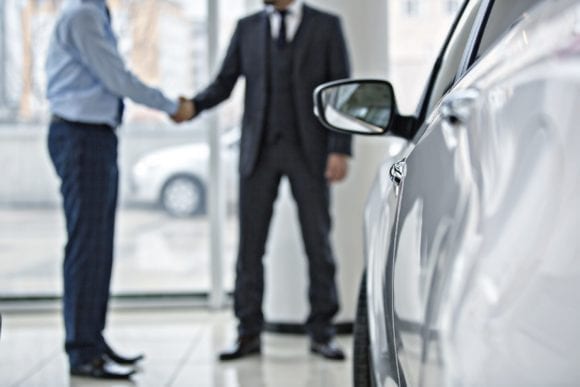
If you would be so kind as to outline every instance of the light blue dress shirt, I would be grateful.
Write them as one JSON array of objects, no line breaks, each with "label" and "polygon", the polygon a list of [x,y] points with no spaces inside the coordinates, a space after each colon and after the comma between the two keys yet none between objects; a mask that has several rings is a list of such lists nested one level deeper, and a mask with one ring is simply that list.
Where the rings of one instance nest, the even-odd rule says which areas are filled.
[{"label": "light blue dress shirt", "polygon": [[140,104],[171,114],[175,114],[179,106],[178,102],[167,98],[158,90],[145,85],[127,69],[117,49],[117,41],[108,16],[105,0],[68,0],[56,24],[50,44],[46,63],[47,85],[47,95],[52,113],[70,121],[99,124],[106,124],[116,128],[121,122],[123,106],[122,98],[126,97]]}]

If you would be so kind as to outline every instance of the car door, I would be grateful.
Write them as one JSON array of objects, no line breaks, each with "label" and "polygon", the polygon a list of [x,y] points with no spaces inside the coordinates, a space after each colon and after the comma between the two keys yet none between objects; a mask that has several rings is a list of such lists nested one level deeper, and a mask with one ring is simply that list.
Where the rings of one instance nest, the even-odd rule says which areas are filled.
[{"label": "car door", "polygon": [[[493,340],[485,326],[498,326],[498,314],[473,294],[482,294],[472,290],[487,281],[485,293],[493,294],[491,304],[505,304],[502,292],[489,286],[490,278],[483,280],[474,267],[485,261],[487,270],[504,278],[515,273],[505,299],[514,299],[514,289],[526,282],[527,273],[533,272],[539,257],[533,251],[542,251],[542,242],[531,248],[524,248],[521,238],[524,234],[541,236],[548,235],[536,219],[554,216],[558,212],[556,202],[547,199],[551,187],[559,186],[557,174],[546,172],[558,170],[557,132],[550,124],[559,120],[553,116],[555,100],[565,100],[563,82],[557,87],[547,86],[546,73],[540,76],[538,70],[531,70],[521,57],[541,49],[537,44],[541,38],[532,43],[532,28],[513,22],[524,21],[532,8],[542,1],[518,0],[510,3],[494,1],[486,22],[480,26],[477,35],[481,37],[470,53],[464,77],[445,98],[440,108],[441,126],[431,132],[430,137],[436,137],[438,131],[450,150],[446,153],[451,156],[452,180],[445,180],[445,187],[454,193],[455,205],[434,216],[452,216],[453,225],[427,275],[430,280],[426,298],[425,326],[429,327],[429,338],[424,341],[421,386],[458,385],[496,385],[504,382],[503,377],[517,375],[512,383],[505,381],[507,386],[522,382],[521,365],[515,372],[510,354],[500,361],[501,348],[515,348],[504,340],[494,354],[489,343]],[[472,323],[461,329],[451,322],[450,308],[454,310],[454,316],[478,316],[464,318]],[[508,37],[496,48],[493,43],[509,29]],[[546,10],[563,2],[543,2]],[[537,374],[522,384],[533,384],[540,378]],[[533,355],[530,350],[524,363],[528,364]],[[464,285],[461,291],[456,290],[459,282]],[[544,98],[552,107],[547,109]],[[489,363],[484,365],[484,355]],[[550,93],[551,98],[542,97]]]},{"label": "car door", "polygon": [[[378,385],[391,385],[393,380],[400,385],[399,379],[405,379],[405,373],[417,374],[418,365],[411,366],[404,360],[406,347],[398,347],[403,355],[398,361],[404,362],[403,372],[399,375],[399,366],[394,358],[396,351],[396,343],[401,343],[395,336],[395,330],[397,335],[419,325],[418,320],[411,324],[413,317],[400,323],[405,327],[394,329],[393,325],[398,325],[393,316],[393,260],[394,248],[395,224],[401,192],[398,185],[405,172],[403,163],[394,163],[406,157],[415,145],[413,141],[409,141],[397,156],[392,152],[380,167],[367,200],[365,215],[365,242],[367,262],[366,284],[368,297],[368,302],[370,346],[370,354],[374,379]],[[434,66],[417,113],[420,120],[426,115],[444,91],[443,83],[452,84],[463,53],[462,48],[466,46],[471,29],[475,22],[481,0],[466,1],[459,12]],[[414,304],[404,301],[404,313],[415,314]],[[414,139],[420,138],[420,133]]]},{"label": "car door", "polygon": [[[395,224],[394,239],[390,253],[390,277],[384,293],[392,297],[392,302],[388,303],[392,312],[393,339],[395,344],[400,376],[399,385],[419,385],[421,376],[423,362],[421,356],[424,344],[424,338],[429,336],[424,327],[425,315],[425,296],[429,283],[426,275],[429,263],[427,256],[437,253],[437,247],[445,236],[445,228],[449,228],[449,220],[443,220],[439,233],[433,241],[423,242],[422,227],[427,226],[432,227],[433,217],[427,212],[434,208],[448,206],[453,201],[447,191],[442,195],[431,195],[421,198],[406,193],[407,185],[414,185],[421,181],[430,186],[447,179],[450,169],[442,166],[450,162],[448,157],[441,158],[438,154],[419,152],[421,159],[416,159],[415,151],[410,148],[409,153],[396,167],[400,174],[395,192],[399,194],[398,218]],[[473,29],[489,1],[472,0],[466,3],[446,46],[445,50],[438,61],[439,65],[432,77],[429,92],[424,98],[422,110],[428,116],[415,138],[416,146],[428,149],[433,146],[429,137],[430,129],[439,125],[441,119],[436,108],[442,95],[455,83]],[[422,165],[425,161],[429,166],[429,171],[421,171]]]},{"label": "car door", "polygon": [[396,228],[393,281],[393,314],[398,357],[406,382],[412,385],[440,385],[444,365],[438,344],[439,326],[438,314],[443,284],[452,271],[463,233],[469,220],[474,191],[469,145],[475,140],[469,136],[483,131],[471,130],[482,125],[472,113],[480,102],[477,86],[466,81],[446,92],[451,86],[472,69],[473,63],[482,57],[493,44],[523,13],[538,1],[530,0],[515,0],[510,2],[488,1],[472,3],[466,14],[464,28],[459,28],[452,39],[441,70],[434,84],[434,91],[428,102],[432,111],[424,126],[417,144],[399,167],[407,172],[400,182],[401,197]]},{"label": "car door", "polygon": [[469,160],[466,164],[473,172],[469,221],[465,225],[452,277],[446,286],[439,315],[431,324],[440,326],[438,340],[431,343],[441,348],[446,385],[564,386],[578,384],[580,371],[577,366],[580,344],[580,293],[577,288],[580,281],[578,232],[580,221],[578,210],[580,179],[578,172],[578,150],[580,146],[580,133],[577,129],[580,76],[580,2],[576,0],[545,1],[512,30],[507,37],[474,67],[458,86],[477,85],[479,94],[467,132]]}]

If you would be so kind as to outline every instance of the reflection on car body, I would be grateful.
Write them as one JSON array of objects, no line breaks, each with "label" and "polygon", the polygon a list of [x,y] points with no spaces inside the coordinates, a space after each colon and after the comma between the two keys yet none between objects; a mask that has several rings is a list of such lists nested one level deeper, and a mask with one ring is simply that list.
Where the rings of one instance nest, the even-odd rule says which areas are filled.
[{"label": "reflection on car body", "polygon": [[[370,193],[365,214],[366,271],[361,284],[355,332],[354,366],[355,386],[574,385],[580,378],[577,362],[580,357],[580,269],[576,263],[580,244],[576,235],[580,225],[578,198],[580,194],[578,108],[580,97],[580,59],[577,48],[580,19],[580,1],[576,0],[471,0],[465,2],[436,63],[415,118],[417,124],[408,136],[409,144],[398,157],[381,166]],[[324,103],[317,95],[319,118],[329,127],[361,134],[359,126],[348,127],[325,114]],[[382,127],[382,133],[393,132],[403,117],[396,113],[392,122]],[[334,93],[341,83],[321,86],[317,93]],[[396,112],[394,94],[390,107]]]}]

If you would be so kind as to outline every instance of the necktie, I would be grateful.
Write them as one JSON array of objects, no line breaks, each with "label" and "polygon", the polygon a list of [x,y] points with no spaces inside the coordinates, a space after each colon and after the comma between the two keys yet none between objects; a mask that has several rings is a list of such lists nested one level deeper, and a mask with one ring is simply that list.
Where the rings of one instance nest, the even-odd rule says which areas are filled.
[{"label": "necktie", "polygon": [[277,12],[279,13],[280,17],[280,28],[278,36],[277,44],[278,48],[283,48],[286,46],[287,42],[286,20],[286,18],[287,14],[288,16],[288,10],[278,10]]},{"label": "necktie", "polygon": [[108,6],[106,6],[105,10],[108,22],[111,23],[111,15],[110,10]]}]

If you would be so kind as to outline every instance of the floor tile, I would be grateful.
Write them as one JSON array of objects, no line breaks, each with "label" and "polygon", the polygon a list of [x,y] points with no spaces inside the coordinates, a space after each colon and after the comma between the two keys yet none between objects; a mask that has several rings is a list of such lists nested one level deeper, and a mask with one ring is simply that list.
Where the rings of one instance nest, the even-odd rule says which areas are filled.
[{"label": "floor tile", "polygon": [[[309,343],[306,337],[298,335],[281,335],[267,333],[263,335],[263,352],[261,356],[224,363],[217,360],[218,352],[230,344],[235,337],[235,322],[230,311],[211,312],[204,309],[165,310],[147,310],[143,311],[115,310],[110,313],[106,335],[109,342],[121,354],[145,353],[146,357],[132,382],[99,382],[88,378],[69,377],[67,359],[63,349],[63,332],[60,313],[15,313],[4,315],[4,324],[0,346],[0,386],[15,387],[122,387],[126,386],[159,387],[337,387],[351,386],[351,370],[350,361],[340,362],[327,361],[309,353]],[[347,335],[338,339],[351,358],[350,350],[352,339]]]}]

